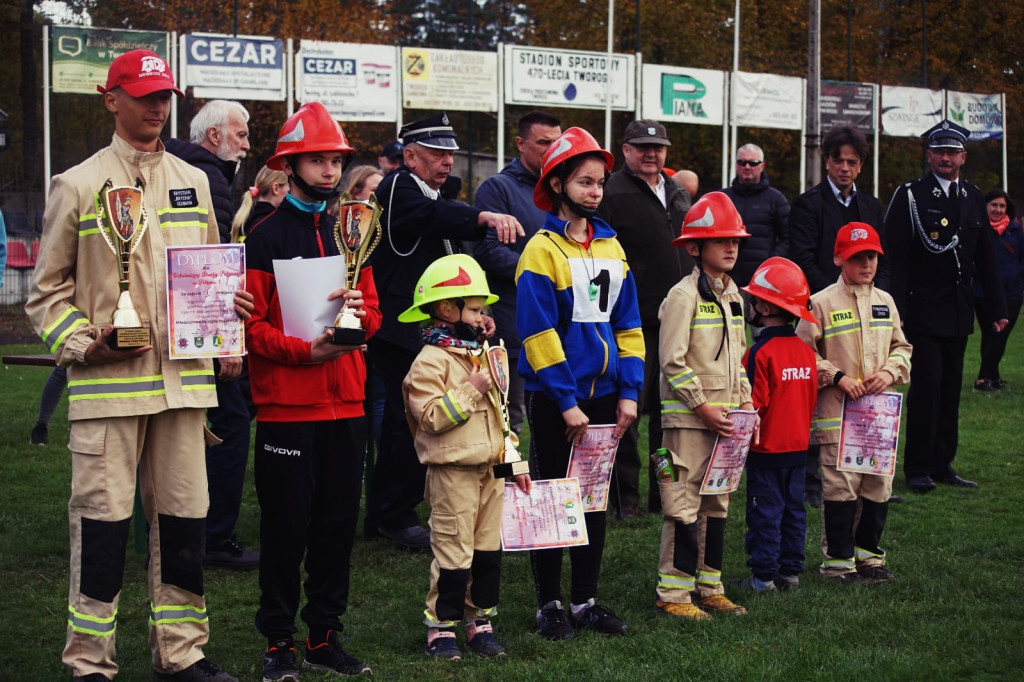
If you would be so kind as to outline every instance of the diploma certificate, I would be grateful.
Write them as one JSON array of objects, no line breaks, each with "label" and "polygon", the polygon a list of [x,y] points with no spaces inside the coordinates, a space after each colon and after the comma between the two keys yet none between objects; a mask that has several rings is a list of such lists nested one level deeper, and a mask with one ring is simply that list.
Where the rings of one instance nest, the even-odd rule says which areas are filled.
[{"label": "diploma certificate", "polygon": [[501,532],[502,546],[505,551],[516,551],[589,545],[578,479],[548,479],[533,481],[530,495],[525,495],[513,482],[506,483],[504,489],[504,506]]},{"label": "diploma certificate", "polygon": [[213,357],[245,356],[244,324],[235,310],[233,301],[235,292],[245,288],[244,244],[226,244],[182,247],[171,246],[166,249],[167,304],[168,308],[168,344],[170,360]]},{"label": "diploma certificate", "polygon": [[727,415],[734,425],[733,435],[725,439],[719,435],[716,440],[709,465],[700,489],[700,495],[714,495],[735,492],[738,488],[752,438],[757,411],[731,410]]},{"label": "diploma certificate", "polygon": [[583,438],[583,442],[574,444],[571,452],[566,478],[578,478],[585,512],[603,511],[607,509],[612,472],[619,440],[612,436],[616,425],[605,425],[589,426]]},{"label": "diploma certificate", "polygon": [[850,401],[844,396],[842,422],[836,470],[876,475],[893,476],[895,472],[902,403],[902,394],[894,392],[864,395],[858,401]]}]

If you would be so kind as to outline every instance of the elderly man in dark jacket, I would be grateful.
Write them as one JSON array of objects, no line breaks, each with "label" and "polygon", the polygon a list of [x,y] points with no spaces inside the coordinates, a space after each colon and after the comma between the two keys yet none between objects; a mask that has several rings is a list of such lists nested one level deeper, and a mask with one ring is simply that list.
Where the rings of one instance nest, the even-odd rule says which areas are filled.
[{"label": "elderly man in dark jacket", "polygon": [[789,204],[785,196],[771,185],[765,167],[763,150],[755,144],[745,144],[737,151],[736,174],[730,186],[722,190],[734,203],[742,218],[747,231],[751,235],[745,242],[730,276],[739,286],[747,285],[756,268],[770,256],[787,256]]},{"label": "elderly man in dark jacket", "polygon": [[[204,566],[234,569],[249,569],[258,566],[259,553],[245,548],[234,535],[234,528],[240,511],[250,440],[250,417],[246,399],[237,378],[242,370],[242,358],[224,358],[215,361],[218,406],[208,410],[211,431],[223,442],[207,447],[206,458],[210,505],[206,523],[206,551]],[[165,150],[207,174],[221,242],[230,241],[233,206],[231,187],[239,162],[249,149],[247,110],[237,102],[212,99],[197,113],[190,125],[190,141],[170,139],[165,143]]]},{"label": "elderly man in dark jacket", "polygon": [[[652,120],[636,120],[627,125],[622,146],[625,166],[611,174],[604,188],[604,195],[598,213],[616,232],[636,282],[643,334],[647,350],[644,387],[639,397],[638,409],[649,414],[649,449],[661,448],[662,437],[659,386],[660,365],[657,354],[660,325],[658,311],[669,290],[694,268],[695,262],[684,250],[672,247],[671,242],[678,234],[691,203],[690,194],[663,171],[669,142],[664,125]],[[612,501],[622,518],[634,517],[639,501],[639,475],[641,463],[637,447],[638,429],[635,421],[621,441],[616,459]],[[648,506],[650,511],[660,511],[660,500],[652,472]]]},{"label": "elderly man in dark jacket", "polygon": [[[475,208],[516,216],[525,231],[525,238],[509,244],[500,242],[495,231],[488,231],[482,241],[474,245],[473,254],[486,273],[491,291],[501,298],[491,307],[496,329],[495,338],[504,340],[509,353],[510,367],[516,367],[522,343],[516,331],[516,295],[515,276],[519,259],[528,240],[543,226],[546,214],[533,203],[533,193],[538,180],[544,154],[561,133],[560,120],[545,111],[532,111],[519,119],[515,141],[520,156],[509,163],[500,173],[485,180],[476,191]],[[523,379],[513,370],[509,384],[509,414],[512,428],[518,434],[521,430],[525,415]]]}]

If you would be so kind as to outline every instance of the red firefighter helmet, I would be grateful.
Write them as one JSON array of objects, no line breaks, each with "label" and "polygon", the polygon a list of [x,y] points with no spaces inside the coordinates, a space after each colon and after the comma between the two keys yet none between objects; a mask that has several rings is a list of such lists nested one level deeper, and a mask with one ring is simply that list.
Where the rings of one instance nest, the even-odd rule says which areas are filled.
[{"label": "red firefighter helmet", "polygon": [[771,257],[762,263],[755,271],[749,284],[740,288],[752,296],[777,306],[806,321],[811,322],[817,321],[810,311],[810,290],[804,273],[794,262],[782,257]]},{"label": "red firefighter helmet", "polygon": [[552,143],[543,157],[540,178],[534,190],[534,204],[543,211],[552,211],[552,206],[547,189],[547,180],[553,171],[564,162],[572,158],[583,154],[596,152],[601,154],[604,160],[606,172],[610,172],[614,163],[614,156],[606,150],[602,149],[593,136],[584,129],[577,127],[571,127]]},{"label": "red firefighter helmet", "polygon": [[676,246],[682,246],[688,241],[703,239],[745,238],[750,236],[743,224],[742,218],[729,197],[721,192],[709,192],[694,203],[685,216],[679,236],[671,242]]},{"label": "red firefighter helmet", "polygon": [[281,129],[274,154],[265,164],[270,168],[276,170],[284,170],[284,157],[311,152],[338,151],[345,154],[353,152],[354,148],[350,146],[341,127],[322,104],[314,101],[303,105],[285,123]]}]

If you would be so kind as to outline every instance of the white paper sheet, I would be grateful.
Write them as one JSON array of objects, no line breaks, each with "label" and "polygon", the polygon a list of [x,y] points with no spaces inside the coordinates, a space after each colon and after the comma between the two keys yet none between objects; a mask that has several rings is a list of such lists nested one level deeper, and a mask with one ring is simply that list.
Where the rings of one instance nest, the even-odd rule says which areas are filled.
[{"label": "white paper sheet", "polygon": [[322,335],[325,326],[332,326],[344,299],[326,300],[331,291],[345,287],[346,277],[346,266],[342,255],[321,258],[284,260],[274,260],[273,263],[285,334],[310,341]]}]

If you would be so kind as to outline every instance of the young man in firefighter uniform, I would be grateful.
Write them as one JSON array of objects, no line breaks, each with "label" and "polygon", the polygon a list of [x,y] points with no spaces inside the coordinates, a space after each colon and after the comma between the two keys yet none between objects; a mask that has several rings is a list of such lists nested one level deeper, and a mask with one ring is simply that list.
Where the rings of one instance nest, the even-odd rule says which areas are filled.
[{"label": "young man in firefighter uniform", "polygon": [[731,409],[753,410],[750,385],[741,364],[745,349],[742,302],[738,288],[727,274],[736,263],[741,240],[749,236],[733,203],[723,192],[712,192],[699,199],[687,212],[679,236],[672,244],[685,248],[696,261],[698,267],[670,290],[659,311],[663,444],[671,452],[674,480],[659,483],[664,515],[656,606],[662,612],[681,618],[707,619],[709,611],[743,615],[747,611],[726,598],[721,578],[725,525],[730,495],[699,495],[717,436],[730,437],[735,427],[725,413]]},{"label": "young man in firefighter uniform", "polygon": [[[155,679],[227,682],[235,679],[202,656],[209,633],[203,583],[204,528],[208,505],[203,433],[205,408],[216,405],[213,368],[210,360],[169,360],[165,246],[220,243],[207,180],[204,174],[165,152],[159,137],[174,95],[182,96],[164,59],[151,52],[137,49],[116,58],[109,69],[106,87],[97,86],[116,125],[111,145],[52,180],[41,249],[26,310],[37,333],[68,372],[72,491],[69,505],[71,553],[67,640],[63,658],[77,681],[98,682],[112,679],[119,669],[114,660],[116,619],[137,476],[149,526],[149,635]],[[127,266],[130,291],[142,325],[150,331],[149,345],[116,351],[110,344],[115,329],[107,323],[120,298],[115,235],[103,232],[98,222],[107,178],[116,187],[142,187],[142,210],[131,227],[142,234]],[[252,295],[239,291],[233,301],[240,317],[247,319],[252,308]],[[117,231],[119,218],[105,209],[104,225]]]},{"label": "young man in firefighter uniform", "polygon": [[[812,312],[817,322],[800,321],[796,333],[816,352],[819,395],[811,430],[811,444],[819,444],[823,477],[823,521],[826,551],[821,573],[842,583],[876,583],[893,579],[886,567],[886,553],[879,546],[892,489],[892,477],[841,471],[836,469],[844,399],[855,401],[865,395],[881,393],[894,384],[909,381],[912,348],[903,334],[900,317],[892,296],[872,285],[882,248],[876,229],[865,223],[851,222],[839,229],[834,248],[834,262],[842,270],[837,282],[811,297]],[[856,520],[858,502],[862,510]]]}]

